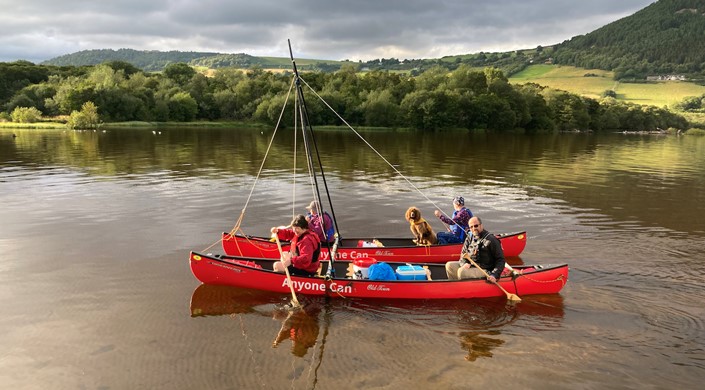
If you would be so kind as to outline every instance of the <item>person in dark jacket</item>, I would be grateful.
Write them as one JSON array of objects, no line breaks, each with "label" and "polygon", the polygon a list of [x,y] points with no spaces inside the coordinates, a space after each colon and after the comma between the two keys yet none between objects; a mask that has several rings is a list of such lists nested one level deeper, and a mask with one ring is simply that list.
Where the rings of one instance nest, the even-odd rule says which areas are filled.
[{"label": "person in dark jacket", "polygon": [[500,242],[494,235],[484,229],[481,219],[475,216],[470,219],[469,223],[469,227],[472,234],[468,235],[464,243],[459,260],[455,261],[447,262],[445,267],[447,274],[449,280],[476,278],[485,278],[485,274],[479,269],[474,266],[466,257],[470,257],[474,262],[489,274],[488,281],[493,282],[497,280],[504,269],[506,262]]},{"label": "person in dark jacket", "polygon": [[304,215],[298,215],[292,220],[290,229],[274,227],[271,230],[280,240],[291,241],[291,248],[289,252],[283,252],[282,261],[274,263],[273,270],[277,272],[285,272],[284,267],[288,267],[290,275],[311,276],[316,274],[319,267],[320,241],[317,235],[308,229],[309,225]]}]

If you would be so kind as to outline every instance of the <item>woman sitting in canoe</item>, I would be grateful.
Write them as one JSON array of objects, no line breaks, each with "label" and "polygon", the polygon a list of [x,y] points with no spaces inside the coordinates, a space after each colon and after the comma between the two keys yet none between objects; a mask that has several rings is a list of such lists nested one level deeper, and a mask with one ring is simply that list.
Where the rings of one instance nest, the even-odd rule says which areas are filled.
[{"label": "woman sitting in canoe", "polygon": [[306,208],[309,214],[305,216],[309,224],[309,229],[316,234],[321,242],[330,242],[334,241],[335,230],[333,224],[332,218],[327,212],[319,213],[319,209],[318,202],[314,200]]},{"label": "woman sitting in canoe", "polygon": [[320,241],[317,235],[311,232],[305,216],[301,215],[297,215],[291,222],[291,229],[272,227],[271,232],[276,235],[280,240],[291,241],[290,251],[283,253],[282,261],[274,263],[273,271],[285,273],[284,267],[287,267],[291,275],[308,276],[312,276],[317,273],[319,266]]},{"label": "woman sitting in canoe", "polygon": [[439,232],[437,235],[438,244],[463,243],[468,231],[468,222],[473,216],[472,212],[464,206],[464,198],[461,196],[456,196],[453,200],[454,211],[451,218],[446,217],[440,210],[435,210],[434,214],[444,223],[449,225],[450,232]]}]

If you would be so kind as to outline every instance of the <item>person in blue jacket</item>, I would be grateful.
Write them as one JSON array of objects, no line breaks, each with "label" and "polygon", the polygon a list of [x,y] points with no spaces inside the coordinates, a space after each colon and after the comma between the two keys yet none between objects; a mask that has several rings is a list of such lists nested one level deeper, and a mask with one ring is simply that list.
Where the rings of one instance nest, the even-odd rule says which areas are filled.
[{"label": "person in blue jacket", "polygon": [[436,209],[434,213],[443,222],[449,226],[450,232],[440,232],[437,234],[438,244],[463,243],[468,231],[468,222],[473,216],[472,212],[467,208],[465,207],[464,198],[461,196],[456,196],[453,200],[454,211],[451,218],[449,218],[440,211]]}]

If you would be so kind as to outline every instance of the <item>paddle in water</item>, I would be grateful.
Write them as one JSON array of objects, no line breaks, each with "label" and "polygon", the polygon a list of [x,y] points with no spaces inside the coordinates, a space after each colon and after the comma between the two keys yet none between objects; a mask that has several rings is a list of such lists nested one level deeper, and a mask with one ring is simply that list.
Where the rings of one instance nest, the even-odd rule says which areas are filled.
[{"label": "paddle in water", "polygon": [[476,267],[481,270],[484,275],[493,283],[503,291],[506,295],[508,300],[515,302],[519,302],[522,300],[521,299],[518,295],[507,292],[497,281],[489,279],[490,275],[483,269],[467,254],[466,253],[463,257],[468,260]]},{"label": "paddle in water", "polygon": [[280,255],[280,260],[284,266],[285,274],[286,272],[287,281],[291,291],[292,295],[291,309],[301,308],[301,305],[297,299],[296,295],[288,268],[284,263],[284,255],[281,244],[279,240],[278,235],[275,233],[274,235]]}]

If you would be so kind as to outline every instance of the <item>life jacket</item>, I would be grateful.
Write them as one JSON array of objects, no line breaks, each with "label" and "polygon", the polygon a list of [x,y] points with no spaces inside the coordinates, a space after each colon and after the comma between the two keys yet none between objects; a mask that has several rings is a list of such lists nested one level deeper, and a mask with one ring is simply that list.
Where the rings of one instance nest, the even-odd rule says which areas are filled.
[{"label": "life jacket", "polygon": [[332,218],[328,212],[324,211],[322,214],[322,228],[328,241],[332,241],[335,234],[335,227],[333,223]]},{"label": "life jacket", "polygon": [[307,230],[300,236],[295,236],[294,241],[292,241],[292,253],[295,257],[300,255],[297,244],[307,235],[310,235],[315,238],[316,242],[318,240],[316,248],[313,253],[311,261],[312,264],[317,263],[319,260],[321,246],[316,235],[312,232]]}]

